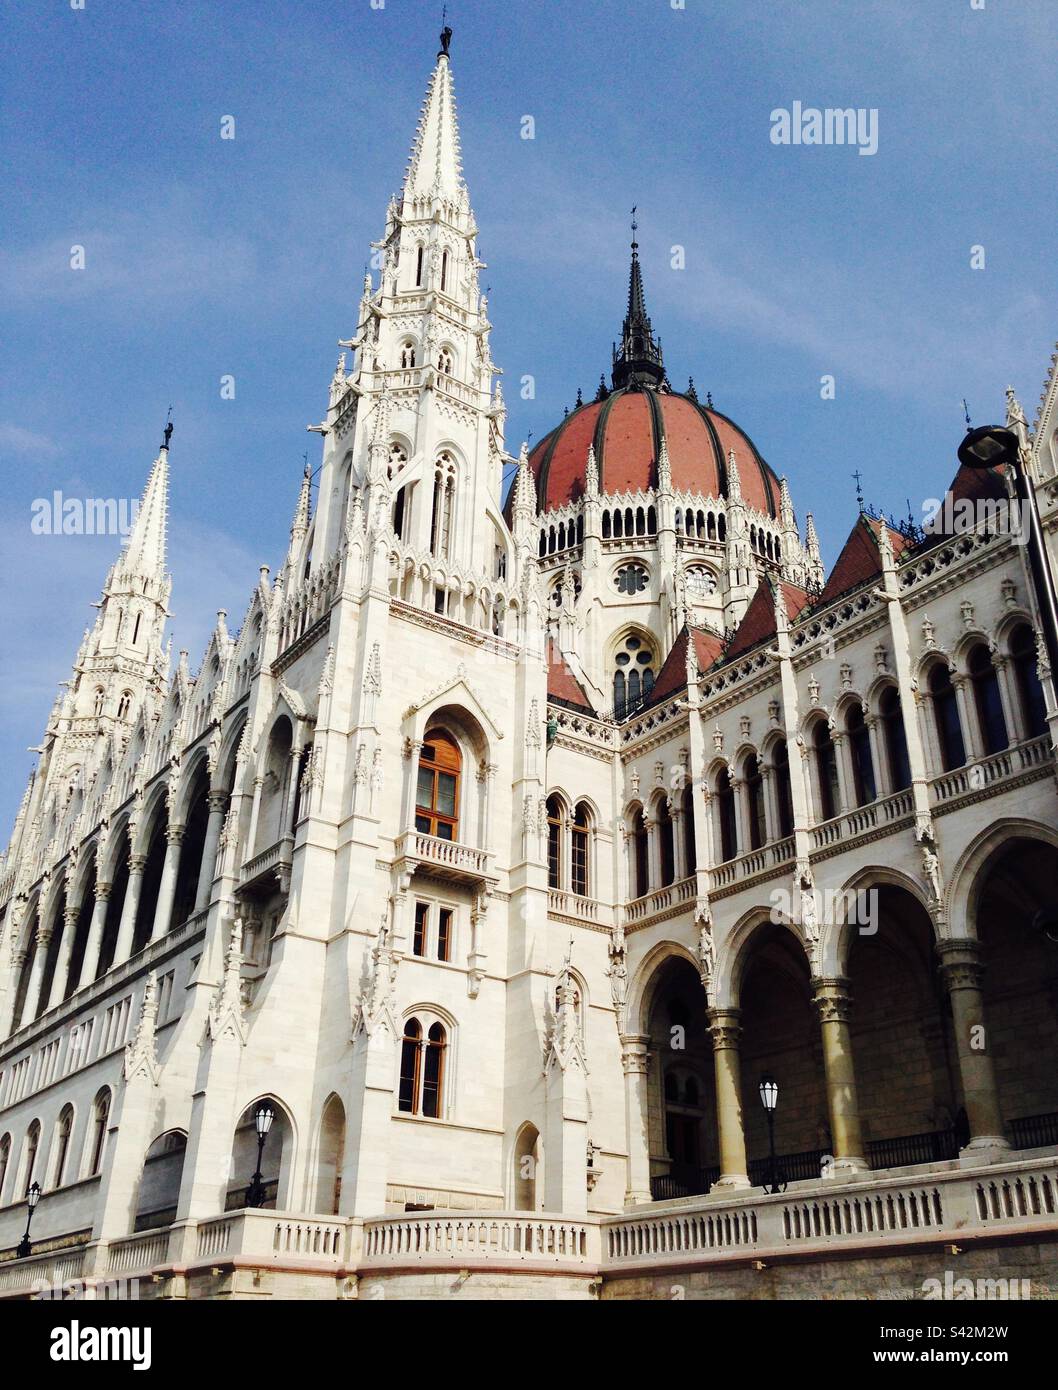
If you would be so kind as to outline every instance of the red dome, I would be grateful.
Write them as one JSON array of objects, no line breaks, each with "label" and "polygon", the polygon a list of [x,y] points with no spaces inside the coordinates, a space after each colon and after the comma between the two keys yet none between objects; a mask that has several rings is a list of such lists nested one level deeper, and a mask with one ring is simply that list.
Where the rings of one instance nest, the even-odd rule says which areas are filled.
[{"label": "red dome", "polygon": [[602,400],[580,406],[534,448],[530,456],[540,511],[561,507],[583,496],[589,446],[594,444],[601,494],[655,489],[657,481],[657,463],[662,437],[667,441],[673,491],[727,497],[727,456],[733,449],[746,506],[774,517],[780,512],[780,483],[748,437],[732,421],[711,407],[702,407],[693,397],[647,389],[617,389]]}]

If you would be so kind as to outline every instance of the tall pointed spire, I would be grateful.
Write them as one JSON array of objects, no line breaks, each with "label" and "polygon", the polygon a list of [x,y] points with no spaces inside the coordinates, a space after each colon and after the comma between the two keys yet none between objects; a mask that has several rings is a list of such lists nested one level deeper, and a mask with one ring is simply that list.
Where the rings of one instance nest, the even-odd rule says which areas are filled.
[{"label": "tall pointed spire", "polygon": [[169,445],[174,428],[169,421],[165,428],[162,445],[151,469],[129,540],[115,567],[115,575],[120,574],[161,581],[165,572],[168,511]]},{"label": "tall pointed spire", "polygon": [[636,208],[633,207],[630,280],[627,311],[623,326],[621,346],[614,351],[613,384],[616,389],[631,385],[657,388],[664,379],[665,373],[660,342],[655,342],[650,321],[646,311],[641,269],[638,254]]},{"label": "tall pointed spire", "polygon": [[459,134],[453,82],[449,57],[451,30],[446,27],[441,36],[441,49],[427,90],[410,156],[402,194],[406,202],[412,199],[438,197],[456,202],[466,195],[462,175]]}]

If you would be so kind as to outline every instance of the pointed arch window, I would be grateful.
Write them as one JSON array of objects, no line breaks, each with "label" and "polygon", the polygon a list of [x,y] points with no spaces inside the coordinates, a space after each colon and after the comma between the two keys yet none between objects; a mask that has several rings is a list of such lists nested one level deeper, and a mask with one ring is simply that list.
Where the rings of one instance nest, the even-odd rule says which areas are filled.
[{"label": "pointed arch window", "polygon": [[558,796],[552,795],[546,801],[547,822],[548,886],[559,890],[563,885],[562,841],[563,837],[563,808]]},{"label": "pointed arch window", "polygon": [[0,1205],[3,1205],[3,1196],[7,1173],[10,1164],[11,1142],[11,1134],[5,1134],[0,1141]]},{"label": "pointed arch window", "polygon": [[720,829],[721,849],[721,859],[726,862],[736,857],[738,852],[737,810],[734,791],[728,769],[724,768],[718,775],[716,795]]},{"label": "pointed arch window", "polygon": [[683,815],[684,855],[686,871],[688,875],[694,874],[697,867],[696,842],[695,836],[694,805],[693,787],[689,783],[683,790],[681,801]]},{"label": "pointed arch window", "polygon": [[659,838],[661,886],[667,886],[673,882],[675,875],[674,840],[673,825],[667,799],[661,796],[657,805],[657,829]]},{"label": "pointed arch window", "polygon": [[440,559],[449,559],[454,506],[456,465],[451,455],[447,452],[441,454],[435,469],[431,534],[431,552]]},{"label": "pointed arch window", "polygon": [[634,897],[641,897],[649,892],[649,868],[648,835],[644,816],[641,808],[637,808],[633,816],[631,832],[633,881]]},{"label": "pointed arch window", "polygon": [[751,755],[746,761],[746,787],[749,810],[751,849],[759,849],[766,843],[767,837],[764,788],[763,776],[759,761],[755,755]]},{"label": "pointed arch window", "polygon": [[840,802],[840,789],[836,751],[827,719],[818,719],[813,732],[813,743],[815,752],[817,777],[820,797],[820,816],[822,820],[830,820],[837,815]]},{"label": "pointed arch window", "polygon": [[974,695],[980,731],[986,751],[991,754],[1001,751],[1009,745],[997,673],[987,646],[982,643],[975,646],[970,654],[968,664]]},{"label": "pointed arch window", "polygon": [[653,688],[655,675],[653,654],[640,637],[631,634],[614,657],[616,669],[614,675],[614,712],[616,718],[621,719],[635,712],[649,696]]},{"label": "pointed arch window", "polygon": [[448,1041],[446,1029],[440,1021],[434,1021],[424,1034],[423,1022],[416,1016],[405,1021],[401,1051],[401,1062],[398,1095],[398,1108],[401,1112],[433,1118],[442,1116]]},{"label": "pointed arch window", "polygon": [[420,755],[418,769],[415,816],[416,831],[448,840],[457,840],[461,768],[461,755],[458,746],[450,736],[442,731],[436,731],[426,735]]},{"label": "pointed arch window", "polygon": [[421,244],[417,249],[416,272],[416,279],[415,281],[416,287],[421,287],[423,283],[424,253],[425,249]]},{"label": "pointed arch window", "polygon": [[449,263],[449,252],[446,248],[442,254],[441,267],[440,288],[442,292],[447,292],[447,286]]},{"label": "pointed arch window", "polygon": [[776,745],[773,758],[776,781],[776,794],[779,822],[779,834],[781,838],[786,838],[794,834],[794,823],[788,747],[784,739]]},{"label": "pointed arch window", "polygon": [[416,351],[414,343],[407,341],[402,345],[400,359],[400,365],[402,369],[413,369],[416,365]]},{"label": "pointed arch window", "polygon": [[877,793],[869,730],[866,724],[862,708],[855,704],[849,712],[846,724],[850,745],[856,802],[858,806],[865,806],[876,799]]},{"label": "pointed arch window", "polygon": [[956,691],[947,665],[942,661],[935,664],[930,672],[928,681],[943,771],[950,771],[966,763],[965,747],[958,707]]},{"label": "pointed arch window", "polygon": [[589,854],[590,836],[590,817],[588,808],[581,802],[575,809],[571,833],[571,886],[574,893],[580,896],[589,896],[590,886]]},{"label": "pointed arch window", "polygon": [[67,1104],[60,1113],[56,1135],[56,1155],[54,1163],[53,1186],[57,1188],[62,1186],[65,1180],[67,1162],[71,1140],[74,1114],[73,1107]]},{"label": "pointed arch window", "polygon": [[28,1192],[34,1180],[34,1176],[39,1149],[41,1129],[40,1122],[35,1120],[30,1126],[26,1134],[24,1194]]},{"label": "pointed arch window", "polygon": [[118,720],[126,721],[129,717],[133,697],[131,692],[126,690],[122,692],[118,705],[117,716]]},{"label": "pointed arch window", "polygon": [[889,686],[883,691],[879,704],[879,710],[882,727],[891,791],[895,792],[908,788],[911,783],[910,765],[899,690],[894,686]]},{"label": "pointed arch window", "polygon": [[1023,723],[1027,737],[1037,737],[1047,731],[1046,704],[1043,690],[1038,673],[1036,642],[1032,629],[1026,624],[1021,624],[1012,632],[1010,640],[1010,653],[1013,664]]},{"label": "pointed arch window", "polygon": [[90,1158],[87,1177],[99,1175],[101,1169],[110,1110],[110,1092],[103,1092],[97,1096],[93,1110],[93,1126],[92,1130]]},{"label": "pointed arch window", "polygon": [[450,375],[453,373],[454,361],[452,352],[448,347],[442,347],[438,356],[438,371],[443,375]]},{"label": "pointed arch window", "polygon": [[96,689],[94,699],[94,715],[98,717],[103,713],[105,702],[105,693],[104,688],[100,687]]}]

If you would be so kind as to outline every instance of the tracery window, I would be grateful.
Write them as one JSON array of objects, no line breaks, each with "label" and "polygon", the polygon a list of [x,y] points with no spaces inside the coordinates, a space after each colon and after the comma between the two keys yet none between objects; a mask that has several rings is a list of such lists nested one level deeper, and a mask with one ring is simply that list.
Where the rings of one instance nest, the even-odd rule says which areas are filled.
[{"label": "tracery window", "polygon": [[456,465],[452,455],[446,452],[440,455],[435,468],[431,530],[431,550],[434,555],[443,559],[449,558],[454,505]]},{"label": "tracery window", "polygon": [[439,1020],[431,1023],[424,1035],[423,1023],[415,1016],[405,1021],[402,1040],[400,1074],[398,1092],[398,1108],[401,1112],[438,1119],[442,1113],[448,1040],[445,1027]]},{"label": "tracery window", "polygon": [[615,655],[614,696],[614,716],[619,719],[635,711],[650,693],[653,688],[655,676],[653,654],[640,637],[631,634],[625,641],[622,647]]},{"label": "tracery window", "polygon": [[966,761],[965,748],[956,694],[947,665],[942,661],[935,664],[929,674],[929,689],[933,706],[935,723],[943,770],[947,772],[963,765]]},{"label": "tracery window", "polygon": [[443,347],[440,351],[438,357],[438,371],[443,375],[451,375],[453,371],[453,355],[449,348]]},{"label": "tracery window", "polygon": [[1046,732],[1047,726],[1045,697],[1038,673],[1035,635],[1028,624],[1021,624],[1012,632],[1010,640],[1010,654],[1012,659],[1026,737],[1036,737]]},{"label": "tracery window", "polygon": [[590,822],[588,808],[581,802],[575,809],[571,833],[571,886],[574,893],[584,897],[589,895],[590,872],[589,865]]},{"label": "tracery window", "polygon": [[987,647],[983,643],[974,647],[970,654],[968,663],[978,717],[978,721],[986,752],[995,753],[1007,747],[1008,741],[997,672]]},{"label": "tracery window", "polygon": [[412,342],[408,341],[402,345],[400,357],[400,365],[402,369],[413,369],[416,365],[416,351],[415,346]]},{"label": "tracery window", "polygon": [[849,736],[856,802],[858,806],[864,806],[875,800],[877,795],[876,782],[869,733],[862,709],[857,705],[850,709],[846,724],[847,731]]},{"label": "tracery window", "polygon": [[890,790],[894,792],[905,789],[911,785],[910,766],[899,691],[895,686],[888,686],[883,692],[879,703],[879,707],[890,782]]},{"label": "tracery window", "polygon": [[840,799],[839,780],[836,749],[833,742],[827,719],[818,719],[813,734],[813,742],[815,751],[817,776],[820,796],[820,817],[824,820],[829,820],[837,816]]},{"label": "tracery window", "polygon": [[644,566],[636,563],[630,563],[620,567],[615,574],[614,583],[618,592],[633,595],[646,589],[649,577],[648,572]]},{"label": "tracery window", "polygon": [[717,576],[709,567],[701,565],[688,566],[685,572],[687,590],[694,598],[715,594],[717,587]]}]

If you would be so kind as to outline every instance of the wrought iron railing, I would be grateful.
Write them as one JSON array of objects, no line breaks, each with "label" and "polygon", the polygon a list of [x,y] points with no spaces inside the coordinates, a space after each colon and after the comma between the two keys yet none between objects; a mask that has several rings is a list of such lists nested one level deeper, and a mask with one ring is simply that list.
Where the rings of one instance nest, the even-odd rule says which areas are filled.
[{"label": "wrought iron railing", "polygon": [[948,1129],[868,1142],[866,1156],[872,1170],[884,1169],[951,1160],[958,1156],[959,1147],[954,1129]]},{"label": "wrought iron railing", "polygon": [[1023,1149],[1058,1146],[1058,1112],[1035,1116],[1011,1120],[1008,1125],[1012,1146],[1016,1149]]}]

